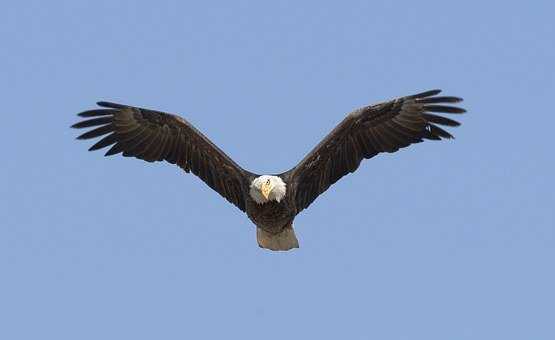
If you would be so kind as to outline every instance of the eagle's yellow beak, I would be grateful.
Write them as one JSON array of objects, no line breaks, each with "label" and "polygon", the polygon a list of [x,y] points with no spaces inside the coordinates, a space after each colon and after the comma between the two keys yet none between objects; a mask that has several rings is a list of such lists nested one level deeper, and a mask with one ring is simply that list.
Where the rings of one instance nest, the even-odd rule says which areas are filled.
[{"label": "eagle's yellow beak", "polygon": [[271,192],[274,187],[275,186],[271,183],[266,182],[262,184],[261,188],[261,192],[263,196],[266,200],[268,200],[270,192]]}]

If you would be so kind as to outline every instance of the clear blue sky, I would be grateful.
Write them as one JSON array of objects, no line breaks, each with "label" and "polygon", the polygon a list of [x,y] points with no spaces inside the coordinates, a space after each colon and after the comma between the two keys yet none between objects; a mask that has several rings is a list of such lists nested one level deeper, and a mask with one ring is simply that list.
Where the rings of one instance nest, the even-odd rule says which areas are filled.
[{"label": "clear blue sky", "polygon": [[[507,2],[353,1],[256,2],[252,1],[156,2],[98,1],[5,2],[0,17],[2,44],[0,91],[2,97],[0,241],[0,339],[421,339],[555,339],[555,214],[553,139],[555,79],[554,6],[545,1],[515,5]],[[289,253],[273,253],[257,248],[254,227],[244,215],[197,179],[172,166],[86,152],[91,143],[76,141],[77,131],[69,129],[78,112],[94,107],[96,100],[109,100],[181,113],[244,167],[258,173],[279,172],[292,167],[353,108],[433,88],[443,88],[448,95],[464,96],[467,111],[454,141],[425,143],[365,162],[356,173],[341,180],[295,220],[301,248]]]}]

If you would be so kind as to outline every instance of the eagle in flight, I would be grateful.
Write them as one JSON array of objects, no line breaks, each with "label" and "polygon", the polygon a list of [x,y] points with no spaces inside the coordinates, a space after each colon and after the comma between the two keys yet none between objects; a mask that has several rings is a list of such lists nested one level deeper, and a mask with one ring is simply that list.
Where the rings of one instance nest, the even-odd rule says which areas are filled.
[{"label": "eagle in flight", "polygon": [[400,149],[427,139],[431,140],[452,139],[452,135],[438,126],[459,126],[459,122],[436,114],[462,114],[465,110],[452,104],[463,101],[460,97],[438,96],[441,90],[431,90],[360,108],[350,113],[311,151],[293,168],[283,173],[268,175],[258,175],[242,168],[191,124],[180,116],[153,110],[108,102],[97,102],[101,108],[85,111],[78,114],[83,120],[73,125],[72,128],[92,128],[76,138],[89,139],[104,136],[88,150],[91,151],[111,146],[105,156],[120,154],[126,157],[135,157],[149,162],[164,161],[177,165],[187,173],[191,172],[247,215],[257,228],[256,233],[259,247],[273,250],[287,250],[300,247],[293,228],[293,221],[296,215],[305,209],[321,194],[342,177],[356,170],[362,160],[371,158],[382,152],[393,153]]}]

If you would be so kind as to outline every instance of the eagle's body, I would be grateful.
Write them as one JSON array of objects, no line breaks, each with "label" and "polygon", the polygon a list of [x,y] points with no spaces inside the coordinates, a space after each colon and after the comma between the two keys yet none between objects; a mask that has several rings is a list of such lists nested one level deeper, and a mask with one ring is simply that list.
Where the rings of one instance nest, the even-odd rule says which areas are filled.
[{"label": "eagle's body", "polygon": [[433,90],[361,108],[352,112],[296,166],[285,173],[274,175],[258,175],[242,168],[192,125],[181,117],[167,113],[107,102],[98,102],[104,109],[84,111],[79,116],[91,118],[72,125],[76,128],[96,127],[77,138],[88,139],[106,135],[88,150],[95,150],[111,145],[106,155],[120,154],[131,156],[150,162],[164,160],[196,175],[217,192],[244,212],[257,227],[257,240],[261,247],[273,250],[288,250],[299,246],[293,228],[293,221],[296,215],[306,208],[323,192],[345,175],[356,170],[363,159],[370,158],[382,152],[391,152],[426,139],[436,140],[453,137],[436,125],[459,126],[459,122],[430,113],[464,113],[464,109],[443,104],[461,102],[461,98],[436,96],[441,91]]},{"label": "eagle's body", "polygon": [[[271,176],[265,175],[253,180],[249,194],[246,198],[246,212],[248,217],[257,227],[257,238],[259,245],[265,248],[273,250],[288,250],[299,246],[293,230],[293,221],[297,213],[295,205],[290,196],[287,195],[287,183],[279,176]],[[282,186],[281,192],[276,190],[280,196],[267,198],[266,201],[262,195],[257,195],[257,179],[263,184],[266,180]]]},{"label": "eagle's body", "polygon": [[276,234],[280,232],[288,226],[291,226],[296,213],[294,205],[286,198],[280,202],[273,201],[262,204],[259,204],[249,197],[247,197],[246,213],[253,223],[262,229],[270,233]]}]

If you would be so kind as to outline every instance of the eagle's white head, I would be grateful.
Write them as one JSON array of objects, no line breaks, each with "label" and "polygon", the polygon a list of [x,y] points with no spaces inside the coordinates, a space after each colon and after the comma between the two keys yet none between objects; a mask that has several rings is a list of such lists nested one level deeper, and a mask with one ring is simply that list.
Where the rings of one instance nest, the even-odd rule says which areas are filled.
[{"label": "eagle's white head", "polygon": [[263,175],[253,180],[250,186],[250,195],[254,201],[260,204],[266,203],[273,200],[279,202],[285,197],[286,191],[286,184],[280,177],[276,176],[267,175]]}]

